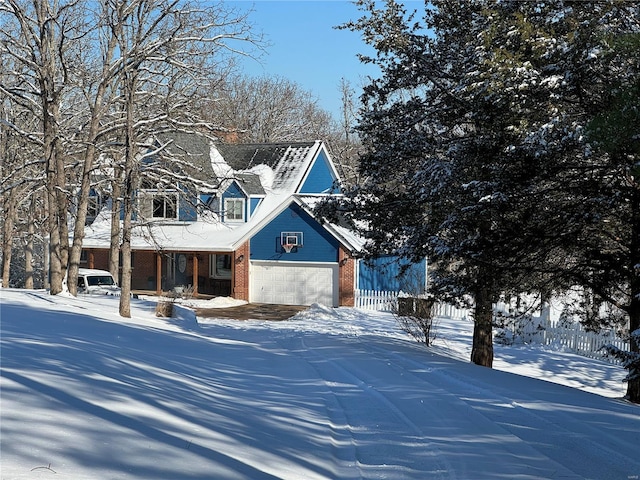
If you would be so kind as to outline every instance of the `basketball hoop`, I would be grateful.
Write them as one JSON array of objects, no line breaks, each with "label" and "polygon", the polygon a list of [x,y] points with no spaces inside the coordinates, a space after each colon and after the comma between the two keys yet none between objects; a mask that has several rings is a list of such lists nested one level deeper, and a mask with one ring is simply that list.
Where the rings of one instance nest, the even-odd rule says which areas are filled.
[{"label": "basketball hoop", "polygon": [[281,232],[280,237],[280,244],[284,253],[291,253],[295,246],[295,250],[297,253],[298,248],[302,247],[303,243],[303,232]]},{"label": "basketball hoop", "polygon": [[290,253],[292,250],[296,245],[292,244],[282,244],[282,246],[286,253]]}]

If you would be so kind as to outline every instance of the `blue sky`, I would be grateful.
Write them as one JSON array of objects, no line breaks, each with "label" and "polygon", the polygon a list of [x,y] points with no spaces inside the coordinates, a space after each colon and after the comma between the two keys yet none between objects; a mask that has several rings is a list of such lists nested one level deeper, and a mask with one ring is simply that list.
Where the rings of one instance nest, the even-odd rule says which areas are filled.
[{"label": "blue sky", "polygon": [[371,49],[361,39],[359,33],[348,30],[338,30],[333,27],[361,17],[361,13],[352,2],[343,0],[278,0],[258,0],[254,1],[236,1],[228,3],[246,10],[253,8],[251,19],[258,31],[262,31],[270,45],[260,63],[250,60],[243,62],[244,72],[252,76],[279,76],[289,79],[318,98],[319,106],[339,118],[341,104],[339,86],[341,78],[346,78],[358,93],[366,76],[375,74],[374,67],[361,64],[357,57],[358,53],[372,53]]}]

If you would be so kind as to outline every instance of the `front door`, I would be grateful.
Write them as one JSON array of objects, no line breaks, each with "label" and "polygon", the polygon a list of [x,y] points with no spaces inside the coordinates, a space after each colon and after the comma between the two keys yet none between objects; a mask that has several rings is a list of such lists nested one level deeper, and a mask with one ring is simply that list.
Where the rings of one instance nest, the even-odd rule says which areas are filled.
[{"label": "front door", "polygon": [[177,286],[188,286],[187,277],[187,266],[188,260],[186,254],[180,253],[174,253],[166,256],[163,265],[163,290],[167,291],[171,291]]}]

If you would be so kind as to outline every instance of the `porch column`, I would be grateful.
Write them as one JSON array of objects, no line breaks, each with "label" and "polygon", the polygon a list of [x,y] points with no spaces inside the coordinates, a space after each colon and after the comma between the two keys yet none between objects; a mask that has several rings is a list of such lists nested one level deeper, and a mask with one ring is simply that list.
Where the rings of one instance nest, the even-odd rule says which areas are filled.
[{"label": "porch column", "polygon": [[237,250],[233,253],[232,280],[232,289],[231,294],[233,298],[241,300],[249,301],[249,286],[250,244],[248,240]]},{"label": "porch column", "polygon": [[193,295],[197,297],[198,295],[198,267],[199,269],[198,255],[194,252],[193,259]]},{"label": "porch column", "polygon": [[159,297],[160,296],[162,292],[161,284],[162,278],[162,258],[160,252],[156,252],[156,293]]},{"label": "porch column", "polygon": [[87,253],[88,259],[87,257],[88,268],[93,269],[95,268],[95,259],[94,252],[91,248]]},{"label": "porch column", "polygon": [[355,261],[347,250],[342,245],[339,249],[339,305],[353,307],[355,304]]}]

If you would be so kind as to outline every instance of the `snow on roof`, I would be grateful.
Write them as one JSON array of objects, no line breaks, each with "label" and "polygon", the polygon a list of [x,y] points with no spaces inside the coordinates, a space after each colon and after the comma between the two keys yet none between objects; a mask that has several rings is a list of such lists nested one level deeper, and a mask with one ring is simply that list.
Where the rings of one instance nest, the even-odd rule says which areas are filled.
[{"label": "snow on roof", "polygon": [[228,167],[237,173],[251,171],[258,167],[264,170],[264,166],[269,167],[273,173],[270,184],[263,184],[265,190],[277,190],[293,194],[299,186],[321,144],[320,140],[313,142],[278,143],[266,144],[220,144],[216,146],[216,158],[222,159]]},{"label": "snow on roof", "polygon": [[[328,222],[323,224],[327,230],[343,244],[353,250],[360,251],[364,248],[365,239],[359,236],[352,230],[344,226]],[[312,195],[296,195],[296,198],[299,204],[312,215],[315,207],[323,198],[322,196]]]},{"label": "snow on roof", "polygon": [[[296,195],[298,189],[322,145],[320,141],[302,143],[217,145],[210,144],[210,154],[211,166],[216,177],[229,179],[236,178],[248,194],[265,196],[249,222],[237,224],[222,223],[213,218],[209,221],[186,222],[174,221],[155,221],[133,227],[131,244],[134,250],[233,251],[250,238],[286,208],[295,201],[313,215],[313,208],[319,197]],[[85,231],[84,248],[106,248],[110,241],[110,211],[103,211]],[[346,228],[337,225],[325,224],[326,229],[348,248],[361,250],[363,242]]]}]

